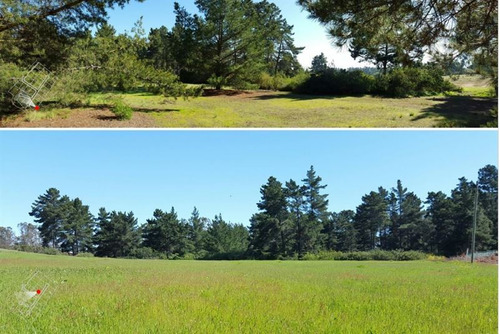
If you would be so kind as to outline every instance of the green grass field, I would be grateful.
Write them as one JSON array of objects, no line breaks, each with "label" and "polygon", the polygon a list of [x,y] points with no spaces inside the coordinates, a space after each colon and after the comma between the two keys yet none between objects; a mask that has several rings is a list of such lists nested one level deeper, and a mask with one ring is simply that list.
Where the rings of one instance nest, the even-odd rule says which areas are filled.
[{"label": "green grass field", "polygon": [[134,109],[135,113],[130,122],[119,121],[109,110],[110,94],[91,94],[88,98],[89,106],[69,109],[51,109],[50,105],[42,107],[40,111],[29,110],[21,114],[8,114],[0,118],[0,126],[9,127],[114,127],[217,128],[243,128],[247,127],[262,128],[355,128],[464,127],[495,126],[494,117],[490,111],[497,103],[497,99],[491,97],[491,89],[488,85],[488,79],[477,76],[459,76],[454,82],[465,90],[461,93],[455,93],[450,96],[418,97],[396,99],[371,96],[317,96],[293,94],[288,92],[250,91],[235,95],[207,96],[195,98],[175,100],[147,93],[120,93],[116,94]]},{"label": "green grass field", "polygon": [[[95,258],[78,258],[0,251],[0,299],[7,302],[0,303],[0,333],[241,333],[484,333],[497,333],[497,265],[472,264],[456,262],[422,261],[411,262],[251,261],[225,262],[99,259]],[[36,268],[47,277],[60,282],[52,295],[40,300],[32,316],[23,319],[11,310],[13,294],[20,289],[22,283]]]}]

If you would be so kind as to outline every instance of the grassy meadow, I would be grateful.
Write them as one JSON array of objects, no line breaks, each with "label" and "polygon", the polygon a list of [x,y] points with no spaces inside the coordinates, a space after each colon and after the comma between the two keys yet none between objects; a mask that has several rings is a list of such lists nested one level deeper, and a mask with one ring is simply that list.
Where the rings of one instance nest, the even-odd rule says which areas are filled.
[{"label": "grassy meadow", "polygon": [[389,128],[470,127],[493,126],[495,117],[489,112],[497,103],[497,99],[493,98],[488,79],[477,76],[457,76],[450,80],[463,88],[463,92],[445,96],[398,98],[387,98],[367,95],[363,96],[319,96],[303,95],[286,92],[260,91],[246,91],[235,94],[230,90],[220,94],[195,98],[174,100],[144,92],[130,93],[117,93],[112,96],[120,98],[135,111],[131,121],[119,121],[109,110],[110,94],[100,93],[89,94],[85,107],[57,108],[42,104],[41,111],[28,110],[20,114],[4,115],[0,120],[0,126],[7,127],[109,127],[224,128],[230,127],[239,128],[253,127],[258,128],[331,128],[335,127],[348,128]]},{"label": "grassy meadow", "polygon": [[[497,266],[456,262],[426,261],[403,262],[297,261],[243,261],[227,262],[106,259],[43,255],[0,250],[0,299],[5,302],[0,304],[0,333],[273,333],[277,332],[298,333],[497,333]],[[52,295],[43,296],[31,316],[23,318],[10,308],[17,305],[12,296],[35,269],[58,283],[53,285]]]}]

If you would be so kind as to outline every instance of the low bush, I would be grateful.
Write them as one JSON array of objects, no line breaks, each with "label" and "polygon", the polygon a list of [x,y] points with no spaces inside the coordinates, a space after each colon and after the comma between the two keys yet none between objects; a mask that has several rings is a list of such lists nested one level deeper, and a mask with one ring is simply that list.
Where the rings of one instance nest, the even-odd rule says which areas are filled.
[{"label": "low bush", "polygon": [[10,97],[9,91],[15,83],[16,79],[21,77],[23,74],[23,70],[15,64],[9,63],[5,63],[0,60],[0,111],[8,111],[15,110],[11,104],[10,100],[11,96]]},{"label": "low bush", "polygon": [[18,245],[14,246],[14,249],[19,251],[37,253],[49,255],[62,255],[63,253],[57,249],[48,247],[37,246],[23,245]]},{"label": "low bush", "polygon": [[371,260],[382,261],[401,261],[422,260],[426,259],[430,255],[417,251],[403,251],[395,250],[391,251],[383,250],[374,250],[370,251],[357,251],[351,252],[323,251],[316,253],[309,253],[304,255],[303,260],[333,260],[342,261],[346,260],[353,261],[367,261]]},{"label": "low bush", "polygon": [[319,95],[351,95],[374,94],[391,97],[400,97],[433,95],[453,91],[460,91],[461,89],[443,78],[443,73],[439,69],[433,68],[398,68],[385,75],[379,74],[375,76],[363,72],[358,70],[352,71],[341,69],[329,69],[319,73],[301,77],[302,80],[296,81],[294,85],[285,86],[297,93]]},{"label": "low bush", "polygon": [[443,78],[443,74],[441,70],[433,68],[398,68],[385,75],[377,75],[376,78],[373,93],[385,96],[401,98],[411,96],[423,96],[432,95],[454,91],[460,91],[461,89]]},{"label": "low bush", "polygon": [[113,106],[112,106],[111,110],[116,116],[119,120],[130,120],[132,117],[133,113],[133,109],[125,103],[122,99],[116,98],[115,97],[112,101]]},{"label": "low bush", "polygon": [[313,74],[307,79],[296,87],[294,91],[298,93],[306,94],[325,95],[353,95],[366,94],[371,92],[375,82],[374,77],[366,74],[361,71],[349,71],[342,69],[329,69],[317,74]]}]

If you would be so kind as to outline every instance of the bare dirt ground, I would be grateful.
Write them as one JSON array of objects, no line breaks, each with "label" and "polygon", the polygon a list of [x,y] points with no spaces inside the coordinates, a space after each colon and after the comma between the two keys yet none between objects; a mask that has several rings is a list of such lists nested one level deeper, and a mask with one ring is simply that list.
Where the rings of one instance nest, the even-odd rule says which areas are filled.
[{"label": "bare dirt ground", "polygon": [[115,128],[150,128],[157,127],[156,123],[153,117],[144,112],[134,112],[131,120],[118,120],[114,114],[108,109],[78,109],[70,111],[66,117],[56,117],[52,119],[42,119],[30,121],[25,117],[15,116],[0,118],[0,127],[27,128]]}]

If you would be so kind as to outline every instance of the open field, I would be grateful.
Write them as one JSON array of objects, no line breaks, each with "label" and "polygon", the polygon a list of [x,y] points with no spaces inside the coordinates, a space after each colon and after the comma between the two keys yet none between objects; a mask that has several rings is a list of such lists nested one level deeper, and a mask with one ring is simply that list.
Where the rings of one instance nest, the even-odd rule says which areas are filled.
[{"label": "open field", "polygon": [[19,291],[21,282],[37,269],[51,279],[61,282],[53,295],[37,305],[33,316],[23,319],[10,310],[8,303],[0,303],[0,333],[134,333],[272,333],[276,332],[303,333],[497,333],[497,266],[493,265],[430,261],[404,262],[264,261],[218,262],[192,261],[129,260],[78,258],[0,251],[0,297],[2,301],[9,300],[14,292]]},{"label": "open field", "polygon": [[469,78],[459,77],[455,83],[465,88],[463,93],[453,96],[424,97],[395,99],[370,96],[345,97],[301,95],[286,92],[254,91],[235,92],[228,89],[225,94],[188,99],[173,100],[147,93],[117,94],[134,109],[135,113],[130,121],[118,121],[106,104],[109,99],[108,94],[92,94],[89,99],[90,107],[68,109],[53,109],[42,107],[41,111],[28,111],[21,114],[4,115],[0,122],[3,127],[168,127],[175,128],[244,127],[281,127],[290,128],[340,127],[344,128],[375,127],[401,128],[406,127],[476,127],[485,126],[495,118],[490,115],[490,110],[497,105],[497,99],[488,97],[490,89],[487,85],[487,80],[476,76]]}]

